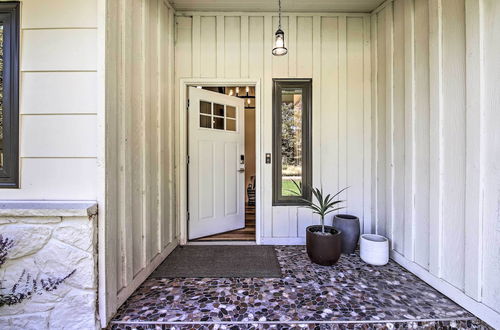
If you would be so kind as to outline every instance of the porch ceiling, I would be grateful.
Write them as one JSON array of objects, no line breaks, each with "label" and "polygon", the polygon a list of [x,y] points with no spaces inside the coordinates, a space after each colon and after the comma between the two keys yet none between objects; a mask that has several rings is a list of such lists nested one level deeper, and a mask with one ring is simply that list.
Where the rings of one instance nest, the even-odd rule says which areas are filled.
[{"label": "porch ceiling", "polygon": [[[171,0],[172,5],[176,10],[183,11],[214,11],[263,12],[276,11],[278,8],[278,0],[268,0]],[[282,7],[284,12],[370,12],[379,6],[385,0],[282,0]]]}]

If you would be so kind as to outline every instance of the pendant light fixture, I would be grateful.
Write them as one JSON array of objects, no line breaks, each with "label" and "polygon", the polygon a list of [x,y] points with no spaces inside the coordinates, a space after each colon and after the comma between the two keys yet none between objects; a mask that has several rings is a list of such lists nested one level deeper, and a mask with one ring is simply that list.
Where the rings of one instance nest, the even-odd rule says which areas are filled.
[{"label": "pendant light fixture", "polygon": [[284,33],[281,29],[281,0],[278,0],[279,4],[279,23],[278,28],[275,34],[275,45],[271,53],[275,56],[281,56],[286,55],[288,51],[286,47],[285,46],[285,38]]}]

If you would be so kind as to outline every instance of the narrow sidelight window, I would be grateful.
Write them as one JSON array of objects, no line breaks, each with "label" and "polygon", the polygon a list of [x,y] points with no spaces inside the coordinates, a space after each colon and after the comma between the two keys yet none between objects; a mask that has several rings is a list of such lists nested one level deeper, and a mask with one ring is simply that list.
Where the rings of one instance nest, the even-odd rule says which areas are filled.
[{"label": "narrow sidelight window", "polygon": [[[303,205],[304,201],[300,198],[311,200],[311,192],[309,188],[312,182],[312,154],[311,121],[312,105],[311,88],[312,83],[311,79],[273,79],[273,151],[274,155],[273,170],[273,205]],[[297,196],[299,191],[293,182],[303,186],[303,192],[301,196]]]},{"label": "narrow sidelight window", "polygon": [[0,187],[5,188],[17,188],[19,179],[19,162],[18,158],[19,134],[18,126],[19,118],[18,100],[19,94],[19,2],[0,2]]}]

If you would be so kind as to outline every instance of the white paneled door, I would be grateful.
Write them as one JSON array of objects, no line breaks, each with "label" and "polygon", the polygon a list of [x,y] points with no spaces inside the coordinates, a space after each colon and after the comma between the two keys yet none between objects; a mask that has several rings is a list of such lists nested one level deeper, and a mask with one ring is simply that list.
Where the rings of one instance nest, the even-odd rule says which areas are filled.
[{"label": "white paneled door", "polygon": [[188,177],[189,187],[188,206],[189,210],[188,227],[189,240],[242,228],[245,226],[244,195],[244,172],[245,168],[244,147],[244,100],[239,98],[192,87],[189,87],[189,166]]}]

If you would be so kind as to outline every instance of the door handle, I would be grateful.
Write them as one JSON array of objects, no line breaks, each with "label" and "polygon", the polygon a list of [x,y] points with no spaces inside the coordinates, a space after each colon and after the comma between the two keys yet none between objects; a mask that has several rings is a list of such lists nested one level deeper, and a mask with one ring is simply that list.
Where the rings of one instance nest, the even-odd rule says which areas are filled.
[{"label": "door handle", "polygon": [[244,169],[239,169],[238,172],[240,173],[242,173],[246,170]]}]

